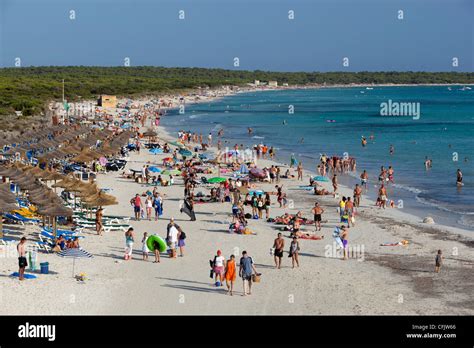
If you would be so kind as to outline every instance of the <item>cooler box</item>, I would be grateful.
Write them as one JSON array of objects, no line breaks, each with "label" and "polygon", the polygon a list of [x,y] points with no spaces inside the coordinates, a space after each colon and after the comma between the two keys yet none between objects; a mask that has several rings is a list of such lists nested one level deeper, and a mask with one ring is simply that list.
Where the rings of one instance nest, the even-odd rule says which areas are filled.
[{"label": "cooler box", "polygon": [[45,263],[40,263],[40,267],[41,269],[40,273],[43,274],[49,274],[49,263],[47,262],[43,262]]}]

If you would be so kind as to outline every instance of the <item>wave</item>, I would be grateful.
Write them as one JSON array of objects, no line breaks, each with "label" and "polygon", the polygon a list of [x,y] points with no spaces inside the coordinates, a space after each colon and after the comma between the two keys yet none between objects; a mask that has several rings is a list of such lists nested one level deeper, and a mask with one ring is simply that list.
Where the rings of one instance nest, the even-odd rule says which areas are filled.
[{"label": "wave", "polygon": [[462,212],[455,208],[451,209],[447,207],[441,202],[437,201],[433,199],[424,198],[417,195],[415,198],[416,198],[417,202],[436,208],[440,210],[459,215],[468,216],[474,216],[474,212]]},{"label": "wave", "polygon": [[391,184],[391,186],[397,188],[397,189],[401,189],[417,194],[417,195],[424,192],[424,191],[417,188],[405,185],[394,183],[396,184]]},{"label": "wave", "polygon": [[474,224],[474,216],[470,215],[462,215],[460,219],[457,222],[461,225],[469,227],[471,227],[471,229]]},{"label": "wave", "polygon": [[253,139],[263,139],[266,137],[260,136],[252,136]]},{"label": "wave", "polygon": [[201,116],[208,115],[207,113],[203,113],[201,114],[197,114],[189,116],[189,119],[195,119]]}]

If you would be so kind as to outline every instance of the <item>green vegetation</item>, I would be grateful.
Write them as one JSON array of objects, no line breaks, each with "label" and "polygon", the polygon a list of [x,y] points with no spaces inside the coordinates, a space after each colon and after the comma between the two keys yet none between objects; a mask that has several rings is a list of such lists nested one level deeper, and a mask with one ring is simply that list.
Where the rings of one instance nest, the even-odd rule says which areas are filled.
[{"label": "green vegetation", "polygon": [[368,84],[372,83],[379,84],[386,83],[407,84],[449,83],[470,84],[474,83],[474,73],[465,73],[443,72],[438,73],[420,72],[334,72],[324,73],[294,72],[290,73],[280,72],[225,70],[221,69],[144,67],[42,67],[20,68],[0,68],[0,115],[11,114],[15,111],[22,111],[24,115],[32,115],[43,111],[47,101],[54,100],[60,101],[62,97],[62,79],[66,80],[66,100],[75,101],[81,98],[86,99],[95,98],[101,94],[110,94],[120,96],[135,96],[147,94],[156,94],[180,91],[201,86],[216,87],[222,85],[242,85],[258,80],[264,81],[276,80],[280,83],[297,84],[344,84],[359,83]]}]

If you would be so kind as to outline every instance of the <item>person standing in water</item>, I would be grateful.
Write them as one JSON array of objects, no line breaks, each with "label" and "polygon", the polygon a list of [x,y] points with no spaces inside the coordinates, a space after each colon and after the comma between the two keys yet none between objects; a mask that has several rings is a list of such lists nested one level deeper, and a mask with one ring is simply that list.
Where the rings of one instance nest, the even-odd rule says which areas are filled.
[{"label": "person standing in water", "polygon": [[390,155],[393,155],[395,150],[394,146],[392,145],[390,145],[389,151]]},{"label": "person standing in water", "polygon": [[425,156],[425,163],[424,161],[425,169],[427,170],[431,169],[432,165],[432,160],[427,157],[429,156]]},{"label": "person standing in water", "polygon": [[388,181],[393,184],[394,182],[394,171],[392,167],[393,166],[389,166],[388,171],[387,169]]},{"label": "person standing in water", "polygon": [[364,170],[362,174],[360,176],[361,182],[361,186],[365,188],[366,192],[368,189],[368,174],[366,170]]},{"label": "person standing in water", "polygon": [[459,188],[459,186],[463,186],[462,179],[463,181],[463,175],[460,169],[457,169],[457,175],[456,184]]}]

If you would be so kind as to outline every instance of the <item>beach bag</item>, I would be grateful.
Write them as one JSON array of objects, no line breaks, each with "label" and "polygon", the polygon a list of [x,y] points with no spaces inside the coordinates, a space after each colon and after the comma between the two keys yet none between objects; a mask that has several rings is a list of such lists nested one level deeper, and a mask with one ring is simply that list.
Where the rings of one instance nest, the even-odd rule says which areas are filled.
[{"label": "beach bag", "polygon": [[245,216],[246,219],[248,219],[252,218],[252,215],[250,213],[246,213]]},{"label": "beach bag", "polygon": [[257,214],[253,216],[253,220],[254,219],[258,220],[258,215]]},{"label": "beach bag", "polygon": [[261,278],[261,274],[259,273],[255,273],[257,274],[253,274],[252,277],[252,282],[256,283],[260,283]]}]

